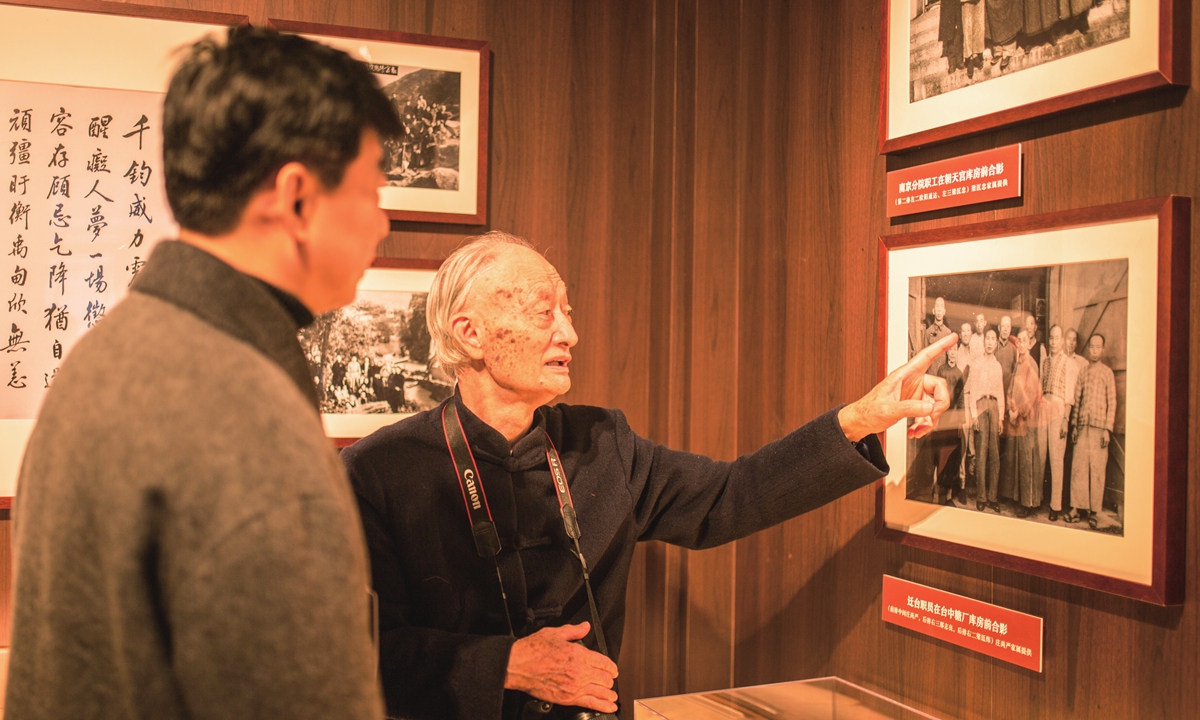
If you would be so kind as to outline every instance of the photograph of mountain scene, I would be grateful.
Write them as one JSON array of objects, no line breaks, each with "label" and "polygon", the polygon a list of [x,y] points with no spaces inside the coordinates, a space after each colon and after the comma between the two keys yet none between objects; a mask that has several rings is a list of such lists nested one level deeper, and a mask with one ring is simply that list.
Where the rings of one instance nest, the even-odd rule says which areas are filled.
[{"label": "photograph of mountain scene", "polygon": [[409,67],[399,67],[399,76],[379,75],[383,91],[395,104],[406,131],[406,137],[385,142],[385,173],[389,186],[452,190],[459,188],[460,109],[461,103],[461,73]]}]

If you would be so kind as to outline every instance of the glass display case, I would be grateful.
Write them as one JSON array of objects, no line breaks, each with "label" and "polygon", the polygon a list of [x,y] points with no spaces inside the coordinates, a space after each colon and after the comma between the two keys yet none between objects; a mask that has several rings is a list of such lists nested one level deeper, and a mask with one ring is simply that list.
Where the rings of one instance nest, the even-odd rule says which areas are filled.
[{"label": "glass display case", "polygon": [[933,717],[836,677],[815,679],[639,700],[635,702],[635,720],[938,720]]}]

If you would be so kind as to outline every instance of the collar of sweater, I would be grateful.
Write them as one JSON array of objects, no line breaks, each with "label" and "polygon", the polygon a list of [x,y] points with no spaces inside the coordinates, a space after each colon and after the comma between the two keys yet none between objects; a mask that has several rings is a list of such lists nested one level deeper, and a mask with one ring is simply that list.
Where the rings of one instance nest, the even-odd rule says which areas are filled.
[{"label": "collar of sweater", "polygon": [[[454,395],[450,401],[456,404],[466,437],[474,454],[478,457],[506,467],[510,471],[531,469],[546,464],[547,413],[548,407],[542,406],[535,411],[531,428],[511,446],[503,435],[474,414],[463,402],[457,386]],[[436,413],[439,423],[441,415]]]},{"label": "collar of sweater", "polygon": [[284,370],[314,407],[318,407],[317,395],[297,334],[300,327],[312,321],[312,316],[300,302],[288,294],[237,270],[205,251],[180,241],[165,241],[158,244],[145,265],[131,284],[130,290],[155,297],[181,308],[221,331],[248,344]]}]

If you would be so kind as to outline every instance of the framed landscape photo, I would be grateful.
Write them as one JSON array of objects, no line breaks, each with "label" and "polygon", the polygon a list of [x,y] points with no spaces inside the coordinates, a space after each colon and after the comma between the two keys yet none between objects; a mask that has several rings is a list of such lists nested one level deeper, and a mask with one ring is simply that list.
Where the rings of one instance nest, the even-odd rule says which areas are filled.
[{"label": "framed landscape photo", "polygon": [[1190,84],[1190,1],[1182,0],[883,0],[881,99],[879,152],[892,153],[966,136],[1148,90]]},{"label": "framed landscape photo", "polygon": [[487,181],[490,53],[488,42],[273,19],[268,20],[269,26],[285,32],[297,33],[344,51],[367,65],[397,109],[407,136],[385,142],[385,172],[387,184],[380,192],[381,205],[393,220],[482,225],[487,222]]},{"label": "framed landscape photo", "polygon": [[1190,198],[1169,197],[881,237],[879,260],[880,375],[900,366],[924,347],[954,331],[960,341],[928,370],[947,382],[952,403],[931,435],[913,441],[901,424],[885,433],[885,449],[892,473],[878,484],[876,526],[880,538],[1159,604],[1182,603],[1187,454],[1190,245]]},{"label": "framed landscape photo", "polygon": [[453,380],[429,364],[430,337],[426,325],[425,307],[429,288],[439,262],[377,258],[360,282],[354,303],[320,316],[299,334],[316,385],[326,434],[342,447],[408,415],[437,406],[453,393]]}]

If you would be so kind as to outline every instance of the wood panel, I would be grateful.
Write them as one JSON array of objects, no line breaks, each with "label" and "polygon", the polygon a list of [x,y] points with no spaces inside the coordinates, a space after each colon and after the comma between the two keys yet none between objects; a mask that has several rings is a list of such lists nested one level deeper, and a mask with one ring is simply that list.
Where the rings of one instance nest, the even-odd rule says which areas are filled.
[{"label": "wood panel", "polygon": [[[747,28],[761,11],[771,15],[769,26],[788,27],[786,93],[778,93],[757,108],[762,117],[783,117],[789,126],[783,140],[764,151],[747,143],[745,165],[756,168],[776,153],[786,155],[786,306],[756,298],[745,276],[741,302],[766,314],[760,325],[784,329],[777,339],[745,331],[739,338],[743,368],[782,350],[784,359],[778,390],[784,398],[785,428],[865,391],[874,382],[875,270],[871,253],[878,235],[900,228],[922,229],[1178,193],[1195,196],[1200,189],[1200,107],[1192,95],[1177,92],[1123,102],[895,158],[877,157],[872,141],[877,123],[878,3],[866,0],[774,7],[768,2],[740,5],[741,21]],[[737,544],[735,681],[741,685],[837,674],[946,717],[979,718],[1190,717],[1200,699],[1195,680],[1200,671],[1200,614],[1197,609],[1197,497],[1188,498],[1188,601],[1182,608],[1161,608],[875,540],[869,526],[874,510],[866,491]],[[1046,673],[1032,673],[886,625],[880,620],[880,578],[885,571],[1046,618]],[[1027,187],[1024,201],[887,221],[884,209],[884,171],[1015,142],[1025,142]],[[748,450],[774,437],[770,426],[758,426],[760,407],[748,401],[739,404],[739,448]],[[743,57],[771,53],[770,31],[743,34]],[[745,242],[757,221],[746,214],[739,229]],[[1197,382],[1197,337],[1192,337],[1192,377]],[[1191,407],[1191,446],[1197,439],[1196,407]],[[755,191],[752,177],[746,181],[743,208]],[[756,99],[751,80],[744,80],[746,102]],[[752,382],[742,377],[747,401],[754,392]],[[773,284],[769,273],[756,282]]]}]

